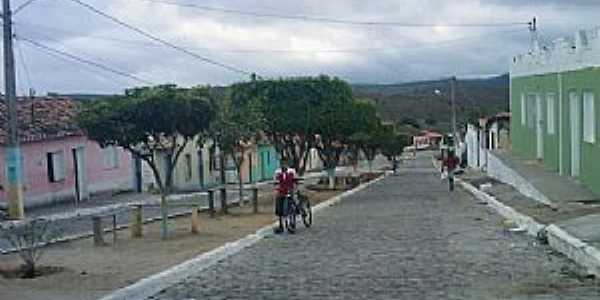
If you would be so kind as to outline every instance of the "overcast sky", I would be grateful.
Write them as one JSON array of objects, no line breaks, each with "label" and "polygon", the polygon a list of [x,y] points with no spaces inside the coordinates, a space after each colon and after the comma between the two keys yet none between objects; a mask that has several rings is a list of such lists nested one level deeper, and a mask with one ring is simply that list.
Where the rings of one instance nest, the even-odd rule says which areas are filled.
[{"label": "overcast sky", "polygon": [[[286,15],[297,15],[360,21],[398,22],[440,25],[431,27],[363,26],[260,17],[195,9],[140,0],[82,0],[117,18],[206,58],[266,77],[329,74],[356,83],[390,83],[439,78],[455,74],[459,76],[479,76],[507,72],[509,59],[516,54],[526,52],[529,46],[529,34],[526,25],[507,27],[447,27],[442,24],[482,24],[516,22],[526,23],[533,16],[538,16],[540,33],[545,40],[573,34],[577,28],[589,28],[599,25],[600,1],[592,0],[310,0],[164,0],[185,4],[193,4],[249,12]],[[153,83],[173,83],[184,86],[203,84],[220,85],[248,79],[243,76],[165,47],[97,15],[69,0],[36,0],[14,16],[16,35],[76,55]],[[49,54],[24,41],[15,44],[18,78],[18,90],[21,94],[31,86],[40,94],[48,92],[114,93],[143,83]],[[15,9],[27,0],[12,0]]]}]

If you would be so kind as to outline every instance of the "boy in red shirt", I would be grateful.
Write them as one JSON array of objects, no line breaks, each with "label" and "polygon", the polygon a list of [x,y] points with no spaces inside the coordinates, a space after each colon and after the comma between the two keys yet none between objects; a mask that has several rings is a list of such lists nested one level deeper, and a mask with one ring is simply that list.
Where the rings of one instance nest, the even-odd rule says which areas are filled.
[{"label": "boy in red shirt", "polygon": [[275,181],[277,185],[276,192],[276,197],[275,212],[279,220],[279,227],[275,229],[275,233],[283,233],[283,218],[286,214],[287,207],[286,202],[286,198],[288,194],[292,194],[294,191],[294,186],[296,182],[296,175],[295,170],[287,167],[287,162],[282,161],[281,165],[281,169],[277,170],[274,177]]},{"label": "boy in red shirt", "polygon": [[447,156],[444,160],[442,166],[442,172],[444,171],[444,167],[447,171],[449,183],[449,190],[452,191],[454,190],[454,173],[456,169],[459,164],[459,160],[457,156],[455,155],[454,150],[450,150]]}]

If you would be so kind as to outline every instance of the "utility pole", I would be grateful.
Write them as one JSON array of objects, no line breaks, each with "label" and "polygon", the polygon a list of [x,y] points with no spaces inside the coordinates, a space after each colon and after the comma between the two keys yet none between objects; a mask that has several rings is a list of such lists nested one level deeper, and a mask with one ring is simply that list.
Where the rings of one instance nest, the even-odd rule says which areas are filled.
[{"label": "utility pole", "polygon": [[8,214],[11,219],[20,219],[24,218],[22,179],[21,151],[20,150],[17,127],[17,105],[13,43],[12,20],[12,13],[10,7],[10,0],[3,0],[3,13],[4,61],[5,91],[5,100],[7,109],[8,133],[8,137],[4,150],[8,197]]},{"label": "utility pole", "polygon": [[456,140],[457,127],[456,120],[456,105],[455,101],[456,93],[456,78],[457,77],[453,76],[450,79],[450,96],[452,115],[451,124],[452,122],[452,134],[454,138],[453,140]]},{"label": "utility pole", "polygon": [[530,48],[532,52],[539,52],[540,48],[538,37],[537,24],[537,18],[533,17],[532,21],[528,22],[530,34]]}]

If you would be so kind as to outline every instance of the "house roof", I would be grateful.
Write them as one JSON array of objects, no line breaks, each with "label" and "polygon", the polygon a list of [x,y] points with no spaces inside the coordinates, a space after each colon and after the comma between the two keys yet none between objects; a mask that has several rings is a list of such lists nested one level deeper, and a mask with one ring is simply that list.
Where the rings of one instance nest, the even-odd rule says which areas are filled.
[{"label": "house roof", "polygon": [[430,138],[442,138],[443,136],[443,135],[437,132],[428,130],[424,130],[419,133],[418,136]]},{"label": "house roof", "polygon": [[509,112],[501,112],[491,117],[481,118],[479,120],[479,126],[482,127],[487,127],[491,126],[494,122],[503,120],[505,121],[509,121],[511,117],[512,114]]},{"label": "house roof", "polygon": [[[72,136],[80,136],[84,134],[76,125],[75,121],[79,108],[79,104],[71,99],[64,97],[26,97],[18,99],[18,123],[19,139],[21,143],[34,142],[50,139]],[[6,104],[3,97],[0,103],[0,144],[6,143],[8,125]]]}]

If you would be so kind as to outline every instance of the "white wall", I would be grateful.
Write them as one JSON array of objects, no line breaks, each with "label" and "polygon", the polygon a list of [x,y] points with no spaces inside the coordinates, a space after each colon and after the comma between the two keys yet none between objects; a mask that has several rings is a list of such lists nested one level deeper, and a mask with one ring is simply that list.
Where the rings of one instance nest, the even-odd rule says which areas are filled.
[{"label": "white wall", "polygon": [[467,133],[465,138],[467,147],[467,154],[468,166],[471,168],[479,168],[479,136],[478,129],[473,125],[469,124],[467,129]]}]

